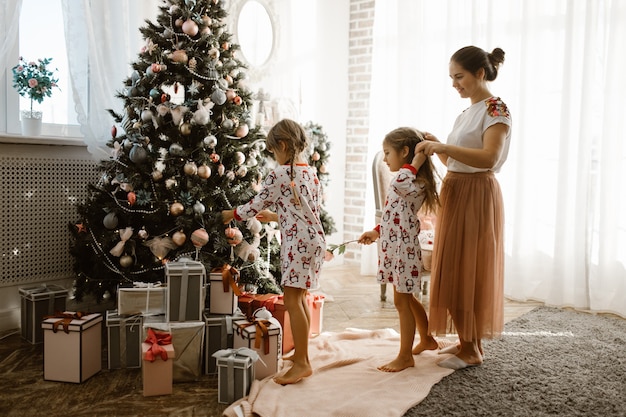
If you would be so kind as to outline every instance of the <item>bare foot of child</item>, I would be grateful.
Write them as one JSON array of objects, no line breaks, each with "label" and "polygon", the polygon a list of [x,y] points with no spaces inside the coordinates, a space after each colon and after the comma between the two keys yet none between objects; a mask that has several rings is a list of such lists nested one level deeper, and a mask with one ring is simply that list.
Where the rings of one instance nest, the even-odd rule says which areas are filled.
[{"label": "bare foot of child", "polygon": [[412,350],[412,354],[415,355],[419,354],[424,351],[427,350],[434,350],[438,348],[438,344],[436,340],[432,337],[430,337],[423,340],[421,340]]},{"label": "bare foot of child", "polygon": [[405,359],[397,357],[397,358],[390,362],[377,368],[378,370],[386,372],[398,372],[415,365],[414,359],[412,357],[409,359],[407,358]]},{"label": "bare foot of child", "polygon": [[275,377],[274,382],[281,385],[293,384],[297,383],[306,377],[312,375],[312,369],[310,365],[306,365],[294,364],[284,375]]}]

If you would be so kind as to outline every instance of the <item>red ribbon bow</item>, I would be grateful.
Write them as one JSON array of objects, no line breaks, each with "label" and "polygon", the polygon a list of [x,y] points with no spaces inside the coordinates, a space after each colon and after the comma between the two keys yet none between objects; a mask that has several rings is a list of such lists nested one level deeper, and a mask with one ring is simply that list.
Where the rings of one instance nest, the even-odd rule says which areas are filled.
[{"label": "red ribbon bow", "polygon": [[52,329],[55,334],[58,330],[59,325],[62,325],[65,333],[69,334],[69,325],[73,319],[81,319],[89,313],[81,312],[69,313],[55,312],[55,314],[53,315],[44,316],[44,319],[54,318],[58,318],[59,320],[53,323]]},{"label": "red ribbon bow", "polygon": [[151,361],[149,362],[154,362],[157,356],[161,356],[162,360],[166,361],[168,359],[168,355],[165,349],[160,346],[171,344],[172,339],[172,335],[170,333],[155,331],[151,328],[148,328],[148,335],[144,343],[150,343],[151,347],[147,351],[145,355],[145,359]]}]

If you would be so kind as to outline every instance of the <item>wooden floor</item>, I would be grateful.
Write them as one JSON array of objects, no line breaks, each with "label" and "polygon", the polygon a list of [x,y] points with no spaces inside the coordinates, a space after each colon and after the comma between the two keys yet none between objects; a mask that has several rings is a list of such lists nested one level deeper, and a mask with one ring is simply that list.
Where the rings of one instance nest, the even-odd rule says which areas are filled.
[{"label": "wooden floor", "polygon": [[[203,375],[195,382],[175,383],[173,395],[155,397],[142,397],[141,369],[107,370],[106,341],[103,351],[103,370],[82,384],[75,384],[44,381],[42,376],[43,360],[43,346],[31,344],[21,339],[18,329],[0,334],[0,391],[2,395],[0,416],[77,416],[216,416],[220,416],[227,405],[217,403],[217,377]],[[392,287],[387,288],[387,301],[382,302],[380,298],[380,287],[373,276],[361,276],[358,266],[334,266],[323,269],[320,291],[326,295],[323,313],[323,331],[338,332],[350,327],[368,329],[392,328],[399,331],[397,314],[392,301]],[[511,320],[535,308],[540,303],[521,303],[506,301],[505,306],[505,321]],[[92,312],[107,306],[92,304],[90,308]],[[427,308],[427,295],[422,300]],[[83,304],[81,310],[86,310]]]}]

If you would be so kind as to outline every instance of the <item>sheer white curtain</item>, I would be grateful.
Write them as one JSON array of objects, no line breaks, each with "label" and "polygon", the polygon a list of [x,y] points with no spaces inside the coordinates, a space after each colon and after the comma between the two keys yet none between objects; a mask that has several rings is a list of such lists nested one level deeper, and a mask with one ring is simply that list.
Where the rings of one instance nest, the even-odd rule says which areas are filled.
[{"label": "sheer white curtain", "polygon": [[116,93],[122,90],[126,77],[132,72],[131,63],[136,60],[142,44],[140,29],[146,19],[153,19],[158,11],[158,2],[149,0],[62,0],[69,63],[74,94],[75,107],[84,137],[90,153],[97,159],[106,159],[110,154],[110,149],[106,147],[114,121],[106,109],[112,109],[119,112],[123,109],[123,101],[116,97]]},{"label": "sheer white curtain", "polygon": [[506,52],[506,60],[491,90],[509,105],[513,118],[513,135],[509,159],[498,177],[502,185],[506,207],[506,263],[505,294],[512,299],[542,301],[548,304],[626,315],[626,173],[626,148],[623,137],[626,127],[626,80],[621,73],[626,63],[623,53],[626,48],[626,2],[581,0],[501,2],[487,0],[434,2],[407,0],[387,0],[376,2],[374,31],[370,126],[372,140],[369,153],[373,156],[386,132],[400,125],[409,125],[429,131],[444,141],[458,113],[470,105],[452,89],[448,74],[449,56],[459,48],[471,44],[487,50],[500,47]]}]

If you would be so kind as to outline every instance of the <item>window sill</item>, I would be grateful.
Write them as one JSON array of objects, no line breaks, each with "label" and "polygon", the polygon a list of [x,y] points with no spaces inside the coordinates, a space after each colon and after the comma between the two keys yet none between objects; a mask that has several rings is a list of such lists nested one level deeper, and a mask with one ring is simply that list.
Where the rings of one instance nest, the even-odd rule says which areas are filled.
[{"label": "window sill", "polygon": [[74,137],[63,137],[42,135],[37,137],[30,137],[22,135],[17,135],[6,133],[0,133],[0,143],[11,144],[38,145],[68,146],[81,146],[86,147],[86,146],[82,138]]}]

